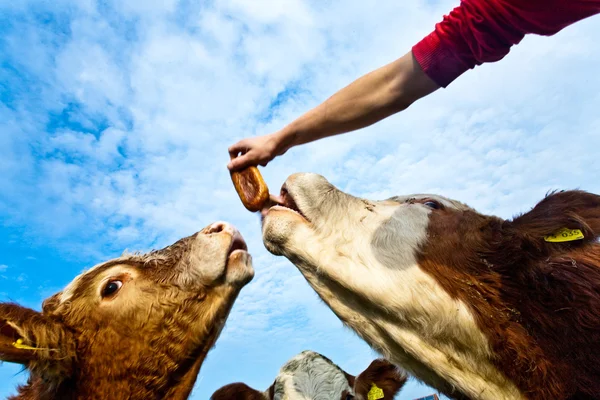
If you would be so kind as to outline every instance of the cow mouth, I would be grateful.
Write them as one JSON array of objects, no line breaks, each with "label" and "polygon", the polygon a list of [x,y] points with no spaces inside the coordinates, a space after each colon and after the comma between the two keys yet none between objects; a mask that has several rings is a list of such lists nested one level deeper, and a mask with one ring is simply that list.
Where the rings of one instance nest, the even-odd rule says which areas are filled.
[{"label": "cow mouth", "polygon": [[252,259],[248,251],[247,245],[243,237],[240,232],[235,229],[231,237],[231,241],[227,255],[224,273],[226,282],[240,289],[252,280],[254,276],[254,272],[251,261]]},{"label": "cow mouth", "polygon": [[293,212],[301,217],[308,222],[309,220],[306,216],[300,209],[297,205],[295,200],[288,190],[286,184],[284,184],[281,189],[279,196],[271,196],[269,201],[268,208],[264,209],[262,215],[264,220],[264,218],[270,209],[284,209]]},{"label": "cow mouth", "polygon": [[247,244],[239,231],[235,230],[232,236],[230,247],[228,251],[228,257],[232,255],[237,252],[247,252],[248,250]]}]

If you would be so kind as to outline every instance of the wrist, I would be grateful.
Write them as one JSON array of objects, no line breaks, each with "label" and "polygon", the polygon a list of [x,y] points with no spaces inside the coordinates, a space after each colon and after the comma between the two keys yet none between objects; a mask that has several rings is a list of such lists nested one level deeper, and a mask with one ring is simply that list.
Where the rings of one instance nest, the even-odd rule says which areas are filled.
[{"label": "wrist", "polygon": [[275,147],[277,155],[282,155],[290,149],[298,144],[297,141],[297,132],[292,126],[288,126],[274,134]]}]

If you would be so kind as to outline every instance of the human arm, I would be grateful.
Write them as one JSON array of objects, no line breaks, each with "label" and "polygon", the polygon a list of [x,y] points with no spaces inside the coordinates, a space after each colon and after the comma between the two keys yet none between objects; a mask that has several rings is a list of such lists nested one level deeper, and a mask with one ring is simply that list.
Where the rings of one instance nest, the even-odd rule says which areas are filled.
[{"label": "human arm", "polygon": [[460,5],[447,15],[436,25],[435,30],[414,46],[411,52],[401,58],[362,77],[335,94],[323,103],[279,131],[268,135],[245,139],[228,148],[232,158],[228,166],[231,169],[240,169],[250,165],[265,165],[275,157],[283,154],[293,146],[366,127],[380,120],[405,109],[417,100],[442,87],[446,87],[466,71],[484,63],[495,62],[505,57],[513,45],[518,44],[527,33],[549,36],[582,19],[600,13],[600,0],[462,0]]},{"label": "human arm", "polygon": [[364,128],[405,109],[417,100],[435,91],[439,86],[425,74],[410,52],[400,58],[359,78],[333,95],[324,102],[301,116],[279,131],[271,134],[242,140],[229,148],[232,159],[227,167],[233,170],[241,169],[251,165],[265,165],[275,157],[283,154],[292,147],[327,137]]}]

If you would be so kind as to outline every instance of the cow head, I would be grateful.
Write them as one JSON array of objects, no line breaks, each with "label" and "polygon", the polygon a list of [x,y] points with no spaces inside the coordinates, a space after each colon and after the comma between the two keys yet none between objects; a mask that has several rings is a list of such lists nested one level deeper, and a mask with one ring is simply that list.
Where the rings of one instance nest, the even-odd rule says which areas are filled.
[{"label": "cow head", "polygon": [[252,279],[254,273],[244,240],[234,227],[225,223],[216,223],[163,249],[145,254],[130,254],[99,264],[77,277],[63,290],[45,301],[42,313],[6,302],[0,305],[0,360],[24,364],[30,371],[30,385],[21,390],[47,393],[53,398],[69,398],[75,394],[81,398],[160,398],[185,399],[191,390],[204,357],[217,339],[240,289]]},{"label": "cow head", "polygon": [[211,396],[211,400],[344,400],[393,399],[407,381],[408,375],[401,369],[382,359],[375,360],[362,372],[357,376],[350,375],[326,357],[313,351],[304,351],[294,357],[281,367],[280,371],[273,384],[266,391],[262,392],[256,390],[243,383],[235,383],[222,387]]},{"label": "cow head", "polygon": [[[600,307],[600,249],[597,240],[600,230],[600,196],[579,191],[553,193],[529,212],[511,221],[481,214],[464,204],[441,196],[421,194],[395,197],[384,201],[370,201],[341,192],[320,175],[296,174],[289,177],[282,189],[281,204],[270,208],[264,217],[263,238],[267,249],[277,255],[284,255],[296,265],[319,295],[341,319],[378,351],[428,384],[452,396],[464,395],[473,398],[519,398],[537,391],[542,398],[559,398],[564,393],[576,393],[577,387],[590,387],[599,373],[600,358],[585,350],[599,341]],[[583,238],[562,242],[548,241],[564,229],[572,236],[580,234]]]}]

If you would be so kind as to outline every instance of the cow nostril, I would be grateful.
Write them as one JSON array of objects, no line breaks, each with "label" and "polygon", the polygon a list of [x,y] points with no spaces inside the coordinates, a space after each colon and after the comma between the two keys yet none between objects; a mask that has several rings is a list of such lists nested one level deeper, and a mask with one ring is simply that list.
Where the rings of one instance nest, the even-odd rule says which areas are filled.
[{"label": "cow nostril", "polygon": [[211,234],[218,233],[222,232],[225,228],[226,226],[224,223],[220,222],[212,224],[208,229],[207,228],[206,234]]}]

